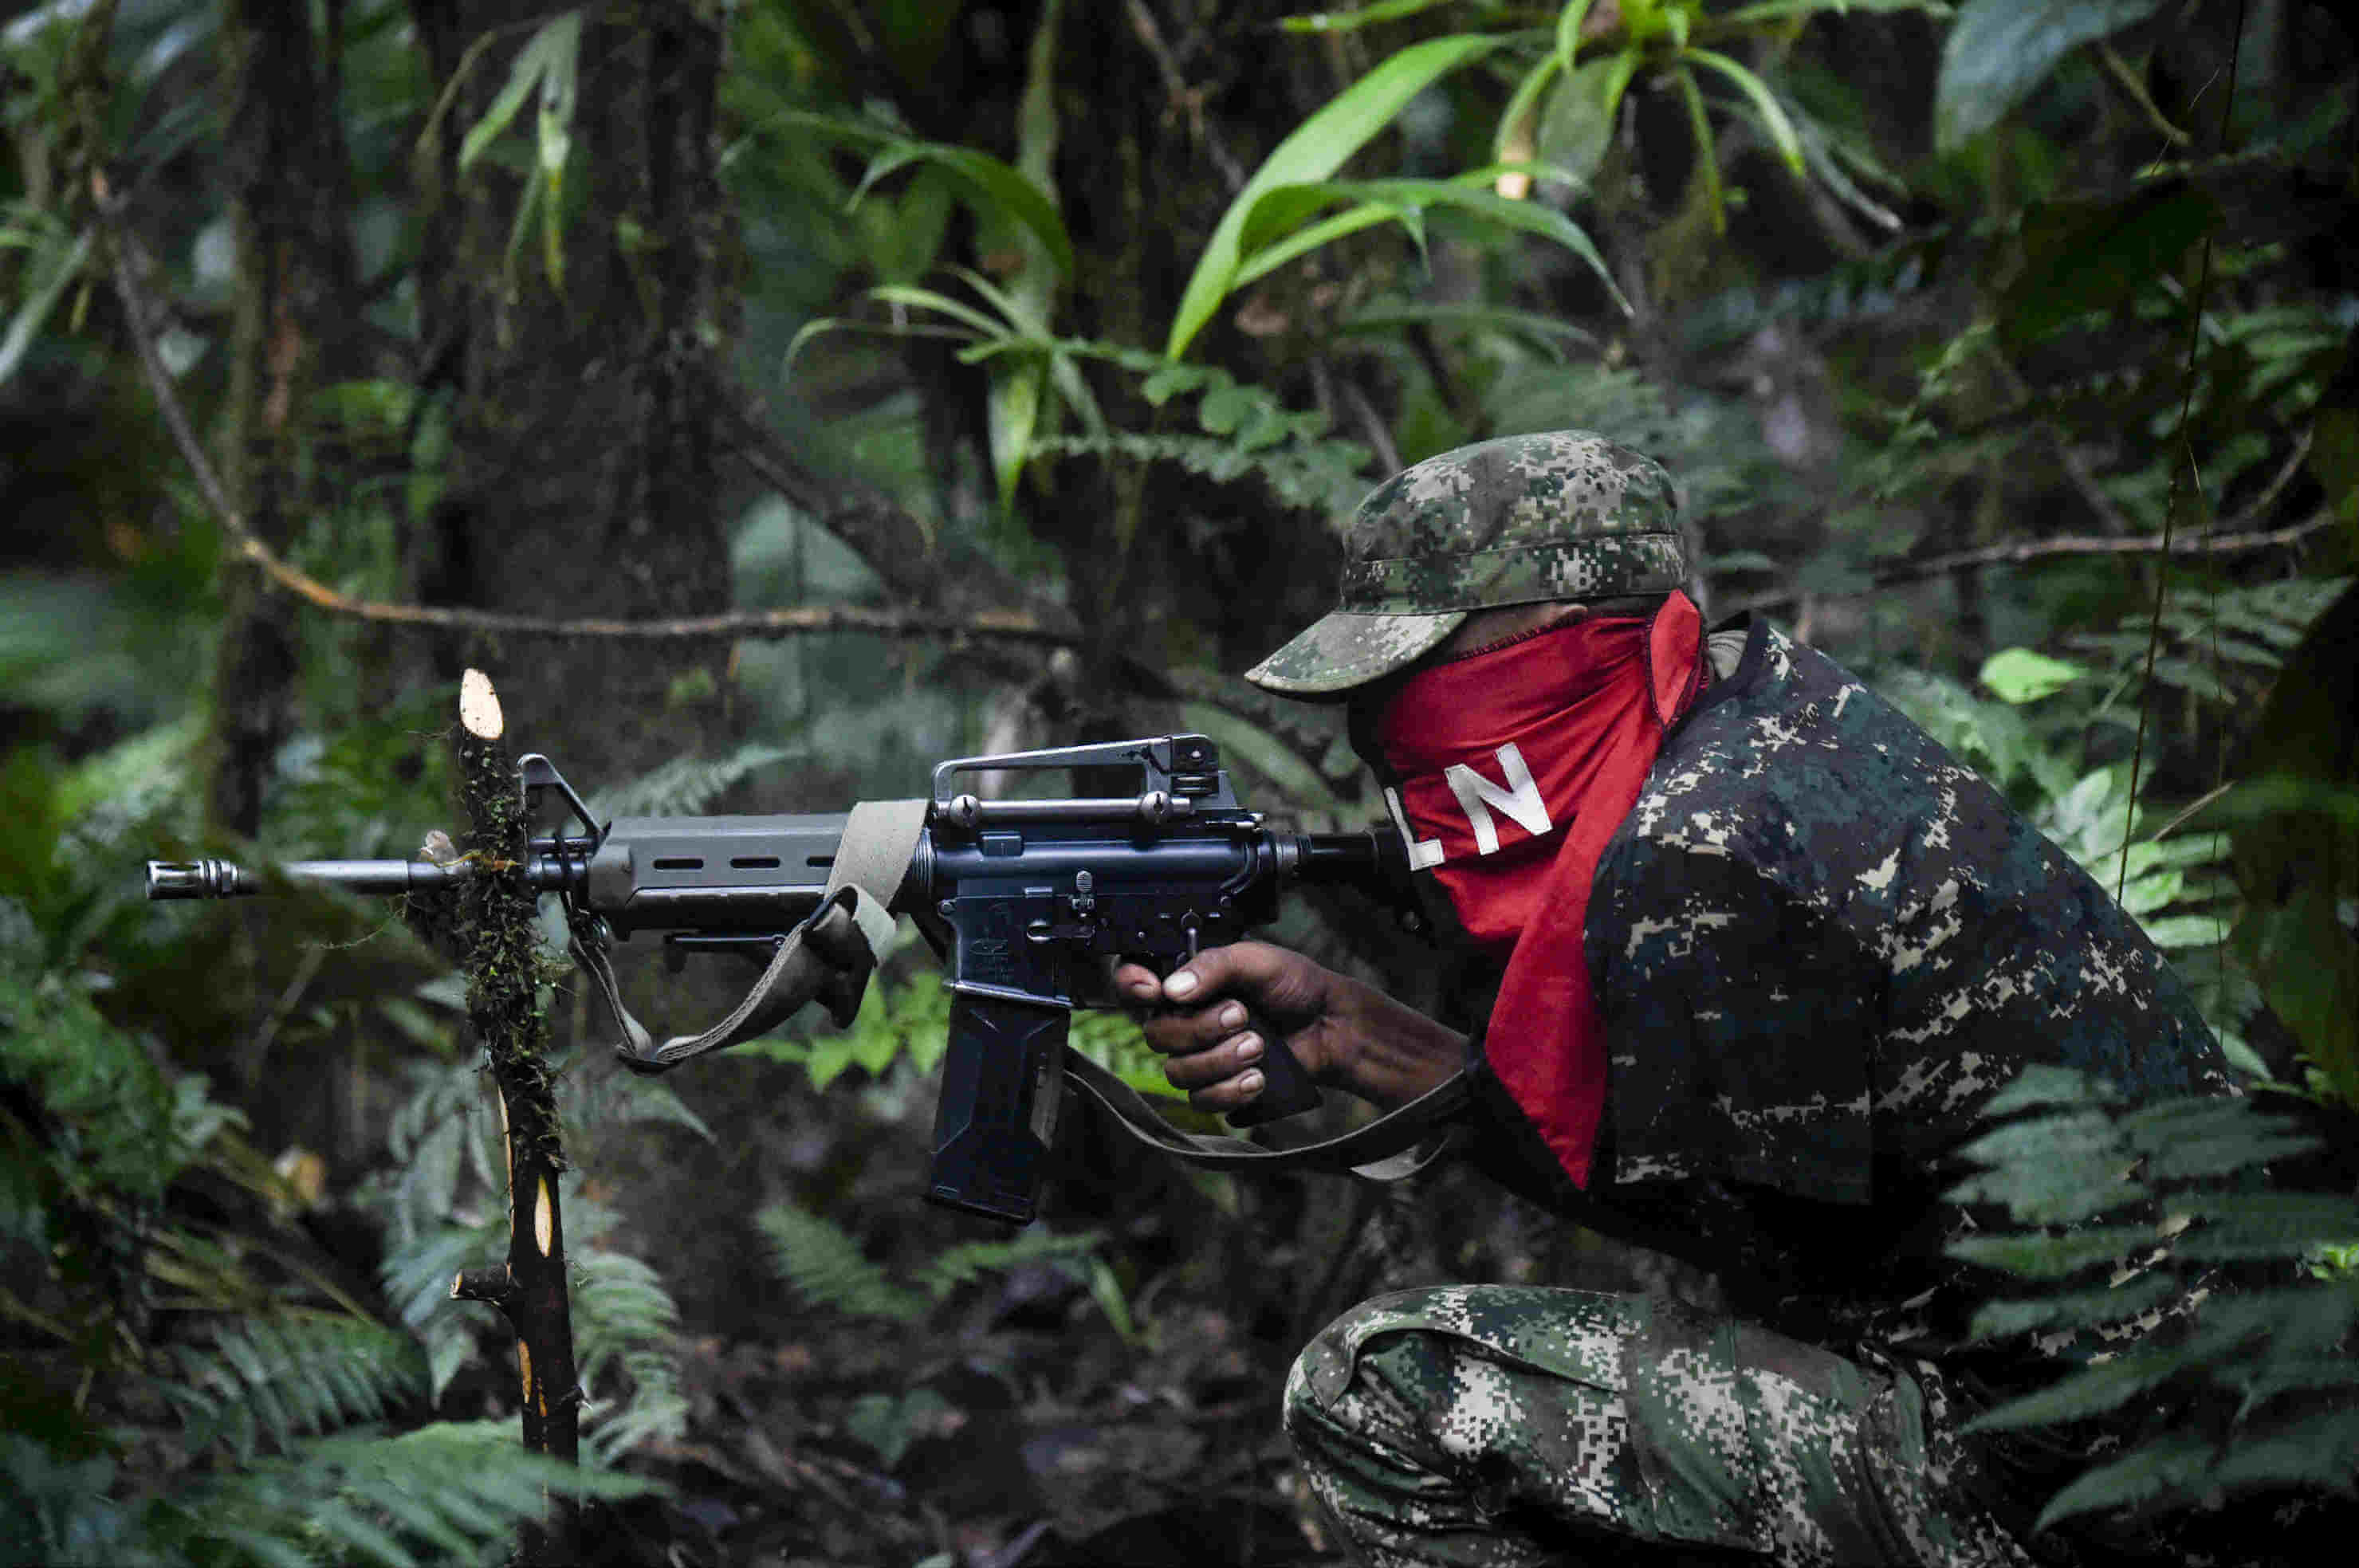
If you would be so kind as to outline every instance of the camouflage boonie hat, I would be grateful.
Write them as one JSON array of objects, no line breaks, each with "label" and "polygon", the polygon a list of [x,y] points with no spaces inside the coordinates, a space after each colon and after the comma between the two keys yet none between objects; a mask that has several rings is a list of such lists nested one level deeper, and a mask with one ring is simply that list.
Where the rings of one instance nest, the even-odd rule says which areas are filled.
[{"label": "camouflage boonie hat", "polygon": [[1404,668],[1447,638],[1473,611],[1532,603],[1666,593],[1685,586],[1689,574],[1669,476],[1642,453],[1583,431],[1562,431],[1504,438],[1460,448],[1417,463],[1377,487],[1358,507],[1344,534],[1346,558],[1337,608],[1246,673],[1245,679],[1269,691],[1298,697],[1333,697]]}]

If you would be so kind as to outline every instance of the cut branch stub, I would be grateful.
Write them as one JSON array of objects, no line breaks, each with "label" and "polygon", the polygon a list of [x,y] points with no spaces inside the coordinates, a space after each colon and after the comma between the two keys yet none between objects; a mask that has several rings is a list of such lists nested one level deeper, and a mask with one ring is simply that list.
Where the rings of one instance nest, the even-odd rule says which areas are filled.
[{"label": "cut branch stub", "polygon": [[503,737],[505,724],[501,705],[487,676],[471,667],[463,673],[459,703],[461,721],[467,733],[482,740],[497,741]]},{"label": "cut branch stub", "polygon": [[483,1301],[506,1311],[514,1293],[513,1279],[506,1264],[487,1268],[460,1270],[454,1275],[450,1299]]}]

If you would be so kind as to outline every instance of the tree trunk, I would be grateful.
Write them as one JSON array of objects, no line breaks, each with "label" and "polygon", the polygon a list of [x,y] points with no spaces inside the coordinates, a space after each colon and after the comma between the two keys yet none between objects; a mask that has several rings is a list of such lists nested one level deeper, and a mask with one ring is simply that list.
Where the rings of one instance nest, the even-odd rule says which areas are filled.
[{"label": "tree trunk", "polygon": [[[461,174],[456,153],[548,10],[518,0],[417,0],[413,9],[439,90],[486,31],[500,30],[473,66],[436,139],[437,189],[428,191],[419,296],[429,360],[454,390],[452,465],[442,499],[411,541],[412,585],[422,601],[519,612],[645,618],[723,609],[731,595],[714,444],[713,364],[734,328],[733,225],[714,174],[713,112],[723,40],[716,12],[671,0],[583,22],[568,190],[561,289],[544,269],[538,232],[508,259],[521,183],[487,157]],[[438,649],[446,679],[462,663],[496,663],[516,710],[535,715],[529,749],[550,751],[589,780],[632,777],[678,754],[711,749],[724,736],[727,646],[521,639],[497,649],[479,645]],[[529,107],[508,136],[532,136]]]},{"label": "tree trunk", "polygon": [[[233,502],[258,539],[281,552],[299,533],[308,505],[343,489],[333,454],[316,449],[311,393],[348,375],[354,356],[355,268],[346,233],[349,178],[336,93],[335,38],[342,5],[328,0],[325,38],[314,36],[311,7],[299,0],[232,0],[223,29],[230,86],[228,158],[239,276],[228,408],[226,480]],[[257,573],[241,568],[229,573],[227,613],[217,655],[207,814],[214,827],[250,836],[259,826],[264,793],[277,751],[294,729],[298,650],[294,607],[285,596],[266,592]]]}]

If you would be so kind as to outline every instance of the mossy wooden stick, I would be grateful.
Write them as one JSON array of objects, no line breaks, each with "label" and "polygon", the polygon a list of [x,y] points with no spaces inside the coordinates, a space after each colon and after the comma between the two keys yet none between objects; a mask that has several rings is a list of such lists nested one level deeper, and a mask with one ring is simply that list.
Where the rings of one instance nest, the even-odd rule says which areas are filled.
[{"label": "mossy wooden stick", "polygon": [[[516,763],[506,744],[501,707],[488,677],[471,668],[462,680],[456,745],[463,807],[470,825],[464,846],[476,868],[462,888],[460,923],[470,1024],[487,1058],[500,1097],[507,1160],[511,1230],[506,1265],[462,1271],[453,1279],[452,1297],[490,1302],[505,1314],[516,1334],[525,1447],[578,1463],[580,1399],[571,1326],[559,1179],[564,1165],[547,1054],[547,1025],[537,998],[539,951],[536,895],[527,880],[529,833]],[[555,1499],[548,1518],[522,1541],[525,1563],[572,1563],[577,1558],[577,1523],[571,1505]]]}]

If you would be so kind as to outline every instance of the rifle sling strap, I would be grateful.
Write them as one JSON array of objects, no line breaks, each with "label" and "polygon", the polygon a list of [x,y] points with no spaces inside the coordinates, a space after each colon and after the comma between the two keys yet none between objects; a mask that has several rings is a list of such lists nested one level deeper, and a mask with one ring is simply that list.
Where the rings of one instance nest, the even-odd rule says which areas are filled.
[{"label": "rifle sling strap", "polygon": [[[888,950],[895,922],[889,905],[904,878],[927,818],[927,800],[862,801],[852,808],[819,906],[785,938],[754,986],[727,1017],[698,1035],[674,1037],[658,1046],[624,1012],[602,952],[592,972],[624,1025],[626,1042],[617,1051],[625,1065],[641,1073],[661,1073],[688,1060],[767,1033],[812,998],[824,1001],[837,1028],[850,1026],[878,956]],[[588,945],[576,941],[577,960]]]},{"label": "rifle sling strap", "polygon": [[1239,1138],[1184,1133],[1165,1121],[1138,1093],[1114,1073],[1068,1047],[1064,1054],[1067,1081],[1079,1088],[1137,1140],[1193,1165],[1233,1171],[1306,1169],[1350,1174],[1370,1181],[1393,1181],[1413,1175],[1451,1150],[1462,1129],[1450,1126],[1473,1101],[1471,1080],[1463,1069],[1423,1095],[1350,1132],[1317,1142],[1287,1149],[1268,1149]]}]

